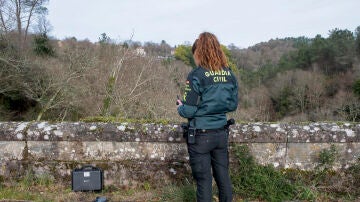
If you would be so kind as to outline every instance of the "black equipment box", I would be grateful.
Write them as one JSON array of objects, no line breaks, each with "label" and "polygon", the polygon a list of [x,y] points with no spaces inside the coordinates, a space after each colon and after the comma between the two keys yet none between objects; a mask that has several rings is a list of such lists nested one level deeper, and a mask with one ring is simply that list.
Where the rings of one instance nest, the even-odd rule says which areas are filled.
[{"label": "black equipment box", "polygon": [[95,167],[90,165],[86,165],[79,169],[74,169],[72,172],[72,190],[75,191],[101,191],[103,187],[103,173],[101,169]]}]

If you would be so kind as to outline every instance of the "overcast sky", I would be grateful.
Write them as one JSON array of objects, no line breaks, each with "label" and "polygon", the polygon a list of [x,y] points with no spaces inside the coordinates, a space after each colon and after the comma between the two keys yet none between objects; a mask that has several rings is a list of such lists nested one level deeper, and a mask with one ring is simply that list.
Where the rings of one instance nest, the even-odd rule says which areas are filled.
[{"label": "overcast sky", "polygon": [[51,0],[47,6],[49,10],[48,18],[53,28],[49,34],[59,39],[75,36],[78,40],[87,39],[96,43],[101,33],[105,33],[111,38],[117,41],[128,40],[133,32],[134,34],[133,40],[143,42],[150,41],[159,43],[163,40],[172,45],[176,45],[194,41],[201,32],[206,31],[214,33],[224,45],[234,44],[239,47],[245,48],[260,42],[267,41],[273,38],[296,37],[301,36],[314,37],[317,33],[327,38],[329,30],[337,28],[353,31],[360,25],[360,0],[246,0],[123,0]]}]

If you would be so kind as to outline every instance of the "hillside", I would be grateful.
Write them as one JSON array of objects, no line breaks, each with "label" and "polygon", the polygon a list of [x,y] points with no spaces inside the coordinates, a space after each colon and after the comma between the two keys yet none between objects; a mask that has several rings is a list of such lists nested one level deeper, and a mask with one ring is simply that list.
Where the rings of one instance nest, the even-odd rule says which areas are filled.
[{"label": "hillside", "polygon": [[314,38],[307,38],[303,37],[272,40],[257,44],[247,49],[231,49],[233,58],[240,69],[239,75],[242,83],[242,109],[239,116],[247,120],[260,121],[324,121],[337,120],[360,121],[360,109],[359,90],[360,76],[359,49],[360,39],[358,27],[354,34],[348,30],[341,30],[337,29],[331,30],[327,38],[318,35]]},{"label": "hillside", "polygon": [[[164,41],[157,43],[150,42],[144,43],[127,41],[118,43],[113,42],[103,34],[98,43],[92,43],[88,41],[79,41],[74,38],[62,40],[49,39],[46,34],[30,35],[20,49],[14,34],[2,34],[0,40],[0,121],[19,120],[40,120],[77,121],[88,117],[103,116],[118,119],[139,119],[183,121],[177,114],[175,104],[176,95],[183,93],[185,76],[191,70],[192,58],[189,47],[184,45],[173,48]],[[240,100],[239,109],[230,115],[238,120],[247,121],[326,121],[335,120],[360,121],[360,93],[359,32],[335,29],[330,32],[328,37],[317,36],[313,38],[291,38],[270,40],[242,50],[234,46],[223,47],[240,84]],[[171,56],[175,49],[175,57]]]},{"label": "hillside", "polygon": [[248,48],[244,49],[240,49],[234,46],[228,46],[232,56],[236,62],[237,67],[242,68],[253,70],[259,69],[263,66],[269,64],[277,64],[282,56],[288,52],[296,50],[294,46],[295,43],[295,39],[290,38],[286,39],[272,39],[267,42],[262,42]]}]

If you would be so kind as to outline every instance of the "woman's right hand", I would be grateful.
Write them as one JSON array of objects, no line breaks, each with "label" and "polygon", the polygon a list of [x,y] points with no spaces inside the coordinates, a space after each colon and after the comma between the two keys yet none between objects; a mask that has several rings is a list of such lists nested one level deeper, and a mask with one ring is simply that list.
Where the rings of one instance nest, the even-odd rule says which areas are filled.
[{"label": "woman's right hand", "polygon": [[177,99],[177,103],[178,107],[182,105],[183,105],[182,101],[179,99]]}]

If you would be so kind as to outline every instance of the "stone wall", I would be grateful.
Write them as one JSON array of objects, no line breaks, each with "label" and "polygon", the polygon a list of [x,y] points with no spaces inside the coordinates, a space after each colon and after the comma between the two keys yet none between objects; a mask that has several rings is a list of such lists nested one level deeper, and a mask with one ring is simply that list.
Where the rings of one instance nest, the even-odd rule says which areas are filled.
[{"label": "stone wall", "polygon": [[[111,184],[127,187],[136,186],[140,183],[148,182],[155,186],[168,182],[191,178],[186,145],[182,137],[181,127],[175,123],[166,125],[158,124],[110,123],[59,123],[37,122],[0,122],[0,178],[9,179],[14,179],[21,176],[30,171],[36,175],[48,175],[69,183],[71,178],[71,171],[75,168],[89,163],[104,169],[105,185]],[[320,151],[335,145],[339,154],[334,169],[346,168],[357,161],[360,156],[360,123],[313,123],[301,124],[279,123],[244,123],[231,126],[230,133],[231,151],[234,145],[241,144],[248,145],[253,155],[260,164],[271,164],[275,167],[282,168],[314,169],[318,164],[318,156]],[[231,163],[234,160],[230,152]]]}]

